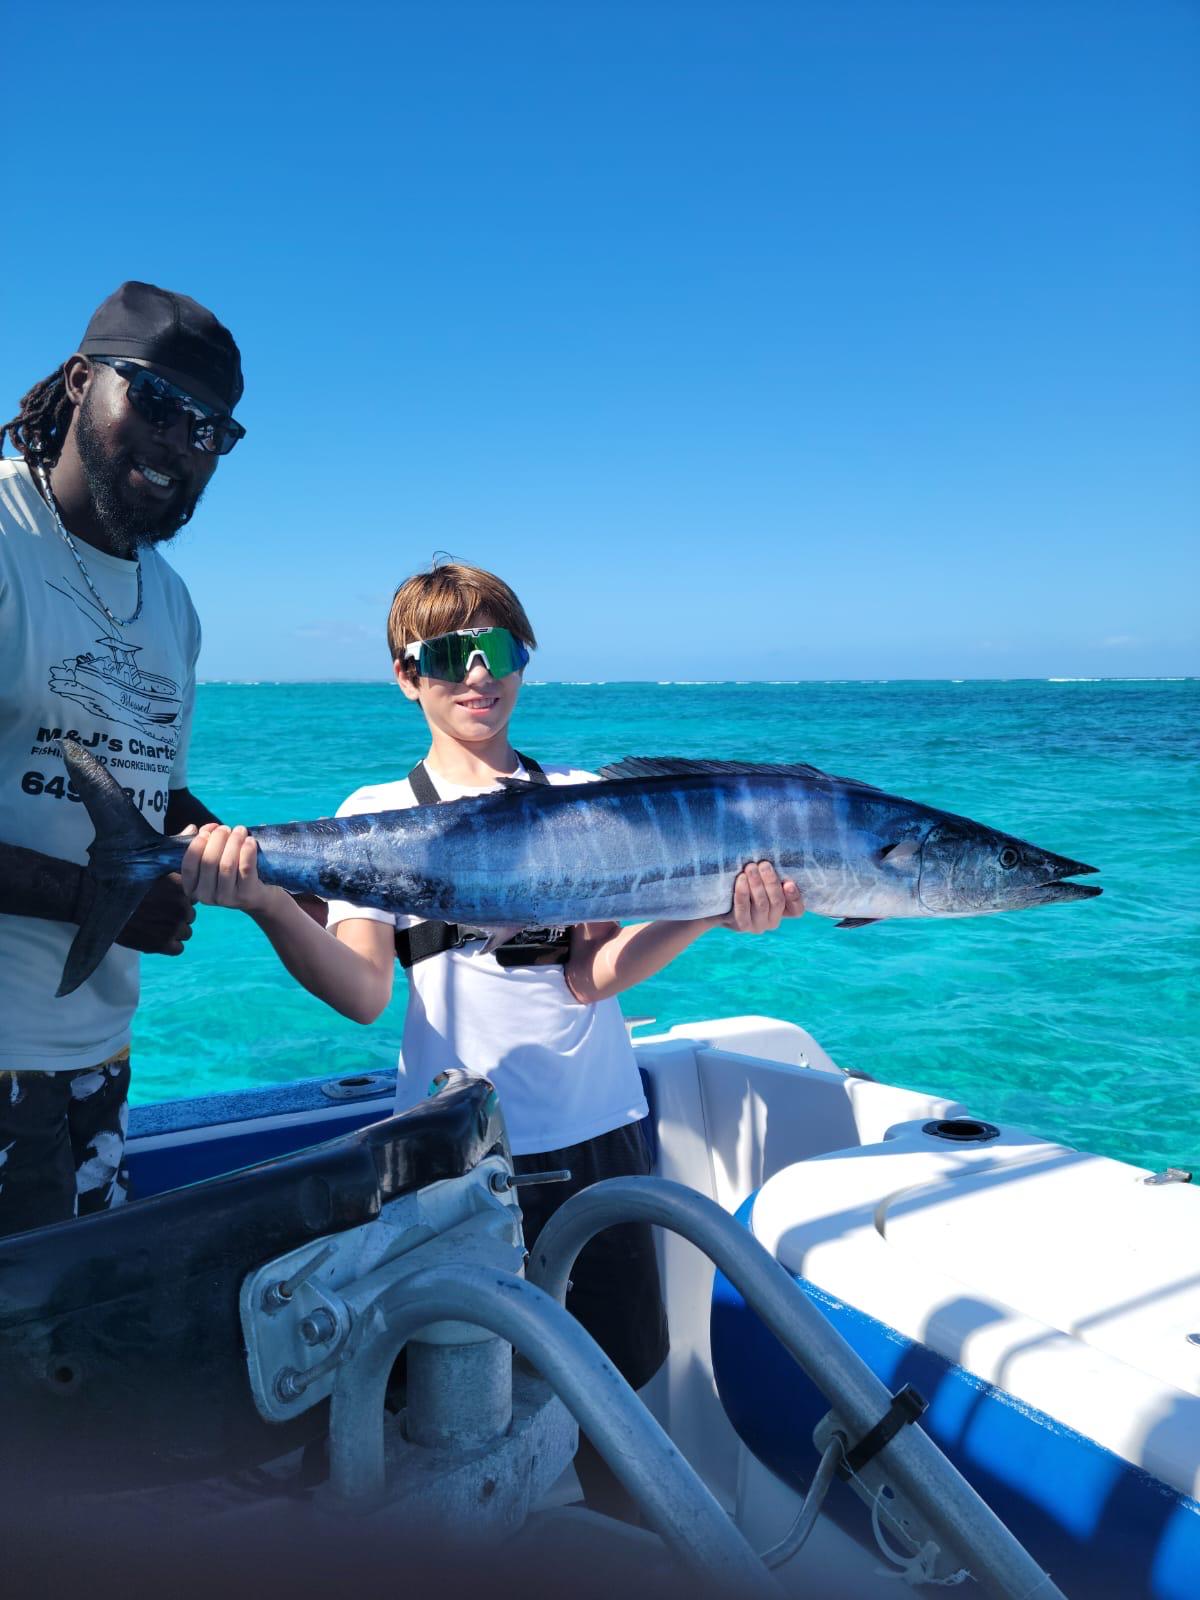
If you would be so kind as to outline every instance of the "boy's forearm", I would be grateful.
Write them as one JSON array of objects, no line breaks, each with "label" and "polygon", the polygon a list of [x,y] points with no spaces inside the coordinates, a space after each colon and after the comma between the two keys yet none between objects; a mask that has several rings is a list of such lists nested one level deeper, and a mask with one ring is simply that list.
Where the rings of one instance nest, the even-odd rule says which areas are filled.
[{"label": "boy's forearm", "polygon": [[642,982],[659,972],[707,931],[721,923],[721,916],[683,921],[663,921],[627,926],[603,940],[582,939],[573,950],[566,969],[566,981],[574,996],[583,1003],[593,1003],[616,995]]},{"label": "boy's forearm", "polygon": [[342,1014],[363,1024],[373,1021],[385,1007],[390,996],[370,963],[317,922],[283,890],[278,890],[262,908],[251,913],[254,921],[262,928],[286,969],[304,988]]}]

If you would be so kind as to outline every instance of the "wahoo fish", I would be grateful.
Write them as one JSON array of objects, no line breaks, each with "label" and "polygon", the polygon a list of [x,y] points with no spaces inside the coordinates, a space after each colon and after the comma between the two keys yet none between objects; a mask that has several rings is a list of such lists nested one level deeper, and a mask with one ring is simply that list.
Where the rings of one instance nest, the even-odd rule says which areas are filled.
[{"label": "wahoo fish", "polygon": [[[605,920],[697,919],[729,911],[736,874],[750,861],[766,860],[798,884],[807,910],[853,928],[888,918],[965,917],[1088,898],[1102,890],[1066,880],[1098,870],[978,823],[806,765],[632,757],[601,769],[598,781],[551,787],[505,778],[499,791],[431,806],[252,828],[261,880],[288,890],[488,930],[497,938],[525,928]],[[156,833],[102,764],[76,744],[63,740],[65,763],[96,829],[88,860],[99,892],[68,953],[59,994],[68,994],[91,975],[155,878],[179,869],[189,839]]]}]

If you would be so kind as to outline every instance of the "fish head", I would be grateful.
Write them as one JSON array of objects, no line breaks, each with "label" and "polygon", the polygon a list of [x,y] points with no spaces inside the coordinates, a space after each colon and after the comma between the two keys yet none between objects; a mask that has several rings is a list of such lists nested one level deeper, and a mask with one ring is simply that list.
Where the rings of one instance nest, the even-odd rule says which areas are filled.
[{"label": "fish head", "polygon": [[936,916],[978,915],[1095,897],[1102,892],[1099,887],[1066,881],[1076,875],[1093,873],[1099,869],[1039,848],[1015,837],[956,819],[935,824],[922,844],[918,897],[925,914]]}]

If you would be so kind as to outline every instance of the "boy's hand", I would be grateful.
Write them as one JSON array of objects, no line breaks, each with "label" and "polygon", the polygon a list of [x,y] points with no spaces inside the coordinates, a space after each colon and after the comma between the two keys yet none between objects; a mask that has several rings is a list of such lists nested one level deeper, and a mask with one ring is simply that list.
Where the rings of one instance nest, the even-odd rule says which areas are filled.
[{"label": "boy's hand", "polygon": [[790,879],[781,881],[770,862],[747,863],[735,881],[732,908],[719,924],[739,932],[760,933],[776,929],[784,918],[798,917],[804,913],[804,904],[798,886]]},{"label": "boy's hand", "polygon": [[216,824],[205,824],[190,845],[181,866],[182,885],[192,899],[201,903],[240,909],[252,915],[263,910],[284,891],[261,883],[257,871],[257,844],[244,827],[231,828]]}]

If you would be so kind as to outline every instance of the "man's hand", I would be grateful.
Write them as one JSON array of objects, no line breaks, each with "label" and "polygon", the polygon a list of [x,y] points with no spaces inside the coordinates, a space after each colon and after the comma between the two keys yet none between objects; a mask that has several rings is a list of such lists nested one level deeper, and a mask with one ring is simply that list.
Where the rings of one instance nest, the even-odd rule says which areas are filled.
[{"label": "man's hand", "polygon": [[747,863],[735,881],[731,911],[717,924],[737,931],[756,934],[776,929],[784,918],[798,917],[804,913],[804,904],[798,886],[791,879],[781,880],[770,862]]},{"label": "man's hand", "polygon": [[194,906],[185,891],[179,874],[170,874],[154,882],[145,897],[115,941],[119,945],[145,953],[178,956],[183,952],[185,942],[191,938],[195,912]]}]

